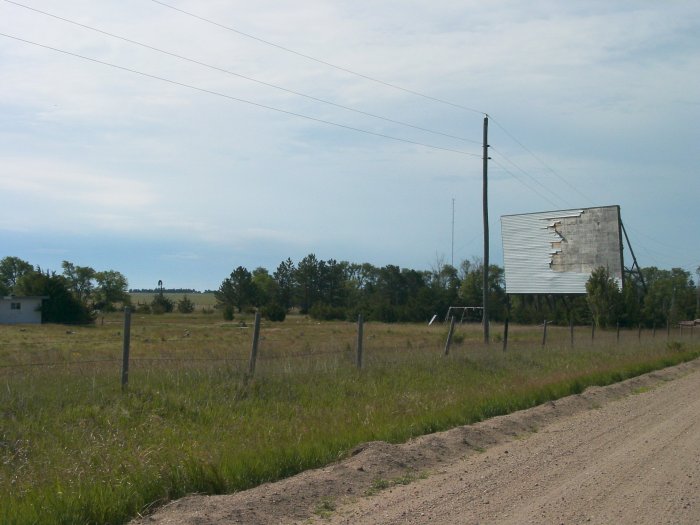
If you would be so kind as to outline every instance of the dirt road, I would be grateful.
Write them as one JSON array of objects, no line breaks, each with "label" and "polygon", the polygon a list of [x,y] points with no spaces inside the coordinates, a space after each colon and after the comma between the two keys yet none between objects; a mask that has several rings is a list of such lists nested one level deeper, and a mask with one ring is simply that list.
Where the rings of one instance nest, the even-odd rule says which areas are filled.
[{"label": "dirt road", "polygon": [[363,524],[690,524],[700,523],[700,362],[696,361],[606,387],[589,389],[582,394],[492,420],[417,439],[402,445],[371,443],[357,449],[354,455],[341,463],[231,496],[194,496],[175,502],[137,523],[171,524],[270,523]]}]

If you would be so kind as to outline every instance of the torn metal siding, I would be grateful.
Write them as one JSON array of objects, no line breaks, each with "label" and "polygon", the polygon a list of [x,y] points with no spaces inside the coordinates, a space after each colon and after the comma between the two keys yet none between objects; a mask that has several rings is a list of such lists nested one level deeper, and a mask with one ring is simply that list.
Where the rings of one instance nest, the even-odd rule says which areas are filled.
[{"label": "torn metal siding", "polygon": [[622,283],[622,264],[618,205],[600,208],[587,208],[505,216],[501,217],[506,289],[508,294],[585,294],[585,285],[592,271],[599,266],[606,266],[618,281]]}]

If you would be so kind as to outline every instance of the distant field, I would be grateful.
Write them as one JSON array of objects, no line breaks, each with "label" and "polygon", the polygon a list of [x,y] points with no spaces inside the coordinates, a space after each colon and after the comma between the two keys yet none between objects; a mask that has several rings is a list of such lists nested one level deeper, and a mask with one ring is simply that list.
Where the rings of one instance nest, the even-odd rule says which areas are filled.
[{"label": "distant field", "polygon": [[359,443],[378,439],[393,442],[510,412],[583,390],[587,385],[604,384],[700,356],[700,338],[681,337],[622,331],[619,344],[614,331],[598,331],[592,345],[590,328],[577,328],[575,346],[570,348],[568,328],[549,326],[547,347],[541,346],[541,328],[512,325],[506,354],[497,339],[502,327],[493,324],[494,344],[484,346],[479,324],[458,326],[450,355],[442,355],[447,331],[446,325],[366,323],[363,371],[355,367],[356,324],[318,321],[292,314],[282,323],[263,322],[255,377],[246,376],[252,336],[250,315],[227,322],[218,314],[132,315],[129,387],[124,393],[120,387],[123,315],[110,313],[88,328],[53,325],[0,326],[0,521],[3,525],[38,524],[117,524],[186,493],[224,493],[243,489],[338,460]]},{"label": "distant field", "polygon": [[[214,293],[189,293],[185,294],[181,293],[164,293],[163,295],[170,299],[175,304],[185,296],[187,296],[195,305],[195,310],[199,311],[205,308],[212,308],[216,303],[216,299]],[[144,304],[150,304],[156,295],[153,293],[129,293],[133,305]]]}]

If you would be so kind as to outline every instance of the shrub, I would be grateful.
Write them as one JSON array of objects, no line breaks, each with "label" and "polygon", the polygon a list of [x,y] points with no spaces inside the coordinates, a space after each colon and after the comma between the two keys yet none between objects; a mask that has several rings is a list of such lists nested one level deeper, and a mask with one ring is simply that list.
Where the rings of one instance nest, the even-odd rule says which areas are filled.
[{"label": "shrub", "polygon": [[324,303],[316,303],[309,309],[309,314],[313,319],[320,320],[344,320],[347,316],[345,308],[339,307],[333,307]]},{"label": "shrub", "polygon": [[194,312],[195,306],[193,302],[185,295],[182,299],[178,301],[177,306],[177,310],[179,313],[188,314]]},{"label": "shrub", "polygon": [[234,307],[231,305],[225,305],[223,309],[223,319],[227,321],[232,321],[234,318]]},{"label": "shrub", "polygon": [[150,305],[146,303],[138,303],[136,307],[135,312],[141,314],[151,314],[152,312]]},{"label": "shrub", "polygon": [[174,306],[173,301],[166,297],[161,293],[155,297],[151,303],[151,309],[154,314],[158,314],[169,313],[173,311]]},{"label": "shrub", "polygon": [[276,303],[272,303],[262,308],[262,315],[267,319],[274,322],[281,322],[285,320],[286,316],[286,309],[280,305]]}]

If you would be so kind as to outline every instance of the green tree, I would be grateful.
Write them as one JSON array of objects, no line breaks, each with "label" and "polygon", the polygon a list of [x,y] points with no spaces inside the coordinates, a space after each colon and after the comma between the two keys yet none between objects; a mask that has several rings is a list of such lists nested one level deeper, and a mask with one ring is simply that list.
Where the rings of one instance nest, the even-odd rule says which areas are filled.
[{"label": "green tree", "polygon": [[273,275],[273,278],[276,283],[276,302],[287,310],[292,307],[293,303],[294,293],[296,285],[295,278],[296,267],[290,258],[289,258],[279,264],[279,265]]},{"label": "green tree", "polygon": [[319,298],[320,294],[321,270],[321,263],[314,254],[309,254],[301,260],[297,266],[294,276],[295,276],[297,304],[299,305],[301,313],[308,314],[311,307]]},{"label": "green tree", "polygon": [[270,303],[276,300],[277,292],[277,283],[273,277],[269,274],[268,270],[262,267],[259,267],[252,271],[252,284],[254,289],[255,295],[253,302],[256,307],[261,307]]},{"label": "green tree", "polygon": [[12,256],[8,256],[0,260],[0,290],[3,294],[16,293],[15,288],[20,278],[24,275],[33,272],[34,270],[31,264],[17,257]]},{"label": "green tree", "polygon": [[94,273],[97,284],[94,291],[94,301],[96,309],[107,310],[113,310],[115,303],[130,304],[130,297],[128,293],[128,281],[126,277],[118,271],[110,270]]},{"label": "green tree", "polygon": [[[506,295],[504,285],[504,269],[496,265],[489,265],[488,287],[489,317],[492,321],[500,321],[505,318],[506,302]],[[462,302],[464,306],[483,306],[483,262],[476,260],[469,265],[468,272],[461,283],[459,291],[459,298]]]},{"label": "green tree", "polygon": [[47,323],[74,324],[87,324],[94,321],[94,317],[86,305],[75,297],[71,292],[64,277],[49,272],[43,273],[39,268],[35,271],[24,273],[16,282],[17,295],[40,296],[45,296],[49,298],[44,300],[41,309],[42,322]]},{"label": "green tree", "polygon": [[603,328],[617,321],[622,298],[618,284],[614,277],[610,273],[607,268],[601,266],[594,270],[586,284],[587,300],[590,309],[593,322],[595,326]]},{"label": "green tree", "polygon": [[96,271],[90,267],[77,266],[67,260],[62,261],[63,274],[68,284],[69,288],[73,293],[77,299],[86,304],[92,294],[94,287],[93,281],[96,275]]},{"label": "green tree", "polygon": [[219,290],[215,292],[215,296],[218,302],[219,306],[228,306],[235,307],[240,312],[250,305],[254,304],[256,292],[252,279],[252,275],[246,268],[239,266],[221,283]]},{"label": "green tree", "polygon": [[650,267],[642,269],[647,281],[647,292],[644,298],[642,312],[646,323],[656,324],[669,322],[674,323],[680,320],[693,318],[695,313],[697,300],[695,287],[689,272],[680,268],[674,268],[670,270],[662,270],[655,267]]}]

